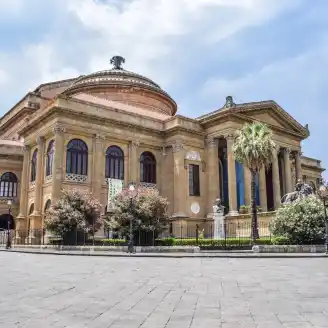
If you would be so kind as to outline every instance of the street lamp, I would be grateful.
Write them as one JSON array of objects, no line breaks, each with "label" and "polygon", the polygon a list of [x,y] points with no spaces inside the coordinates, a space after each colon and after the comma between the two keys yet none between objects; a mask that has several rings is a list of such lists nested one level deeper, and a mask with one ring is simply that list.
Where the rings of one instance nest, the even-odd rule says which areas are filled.
[{"label": "street lamp", "polygon": [[128,251],[126,252],[130,253],[134,253],[134,247],[133,242],[134,238],[133,231],[133,222],[134,218],[133,207],[133,199],[134,197],[133,193],[135,189],[135,186],[132,184],[131,183],[129,187],[130,195],[130,221],[129,234]]},{"label": "street lamp", "polygon": [[8,208],[8,212],[7,229],[7,238],[6,249],[10,249],[11,247],[10,232],[11,216],[11,212],[12,200],[9,199],[7,202]]},{"label": "street lamp", "polygon": [[328,199],[328,184],[322,181],[318,191],[319,196],[323,202],[324,210],[325,228],[325,251],[327,255],[328,253],[328,222],[326,206],[326,202]]}]

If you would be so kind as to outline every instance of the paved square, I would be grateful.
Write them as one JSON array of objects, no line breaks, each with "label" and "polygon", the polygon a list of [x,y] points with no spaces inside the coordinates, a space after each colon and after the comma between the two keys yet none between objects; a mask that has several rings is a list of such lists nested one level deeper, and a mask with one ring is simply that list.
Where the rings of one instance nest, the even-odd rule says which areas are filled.
[{"label": "paved square", "polygon": [[328,260],[324,258],[273,259],[223,258],[188,258],[184,259],[164,258],[117,258],[41,255],[0,252],[0,327],[8,328],[17,327],[44,328],[48,327],[129,328],[166,328],[237,327],[259,327],[263,328],[282,327],[328,327]]}]

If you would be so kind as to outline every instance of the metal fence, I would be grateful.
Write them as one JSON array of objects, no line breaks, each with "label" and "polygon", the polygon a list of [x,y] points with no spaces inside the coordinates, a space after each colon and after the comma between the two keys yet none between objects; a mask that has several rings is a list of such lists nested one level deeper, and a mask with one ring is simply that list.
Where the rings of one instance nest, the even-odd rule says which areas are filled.
[{"label": "metal fence", "polygon": [[[204,249],[249,249],[253,244],[251,222],[225,222],[219,226],[211,222],[207,222],[196,224],[175,221],[163,232],[159,234],[154,231],[146,231],[139,228],[135,229],[133,235],[133,242],[135,246],[199,246]],[[9,237],[10,245],[45,245],[49,244],[56,245],[88,246],[95,245],[105,245],[126,246],[128,243],[128,233],[122,235],[117,231],[105,230],[94,234],[76,230],[59,236],[50,233],[44,229],[27,230],[0,231],[0,245],[7,246]],[[263,244],[271,244],[275,238],[271,235],[269,223],[259,222],[258,229],[260,239],[256,242]],[[319,244],[324,243],[322,241],[312,243]]]}]

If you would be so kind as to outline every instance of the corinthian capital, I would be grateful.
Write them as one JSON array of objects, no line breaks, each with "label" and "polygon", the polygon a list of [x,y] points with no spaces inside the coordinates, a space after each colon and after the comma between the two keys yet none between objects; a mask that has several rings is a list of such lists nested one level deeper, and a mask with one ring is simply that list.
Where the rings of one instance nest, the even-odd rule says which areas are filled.
[{"label": "corinthian capital", "polygon": [[132,140],[134,141],[131,141],[131,144],[132,148],[136,148],[140,146],[140,141],[136,140]]},{"label": "corinthian capital", "polygon": [[44,137],[42,136],[37,136],[36,141],[38,146],[41,146],[44,142]]},{"label": "corinthian capital", "polygon": [[30,146],[26,144],[23,146],[23,151],[25,152],[29,152],[30,150]]},{"label": "corinthian capital", "polygon": [[184,145],[182,141],[180,140],[176,140],[172,145],[173,154],[174,153],[181,151],[184,147]]},{"label": "corinthian capital", "polygon": [[64,133],[66,130],[64,126],[59,124],[56,124],[53,128],[53,132],[55,135],[59,133]]},{"label": "corinthian capital", "polygon": [[206,144],[207,148],[213,148],[217,147],[217,139],[212,137],[208,137],[206,140]]}]

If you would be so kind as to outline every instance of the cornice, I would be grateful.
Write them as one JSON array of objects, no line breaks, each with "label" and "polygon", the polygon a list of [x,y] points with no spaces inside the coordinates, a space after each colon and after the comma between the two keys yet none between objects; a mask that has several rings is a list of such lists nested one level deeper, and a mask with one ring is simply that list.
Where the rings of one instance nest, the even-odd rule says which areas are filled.
[{"label": "cornice", "polygon": [[[299,131],[299,133],[293,132],[294,135],[301,136],[303,140],[308,137],[309,133],[307,129],[299,123],[276,103],[273,101],[263,101],[263,102],[239,104],[231,108],[222,108],[218,110],[200,117],[196,120],[202,125],[206,125],[219,120],[224,117],[231,116],[237,116],[244,112],[248,113],[266,110],[274,110],[277,114],[282,116],[284,120],[297,130]],[[241,116],[244,118],[244,115]],[[276,128],[276,126],[272,126]]]}]

